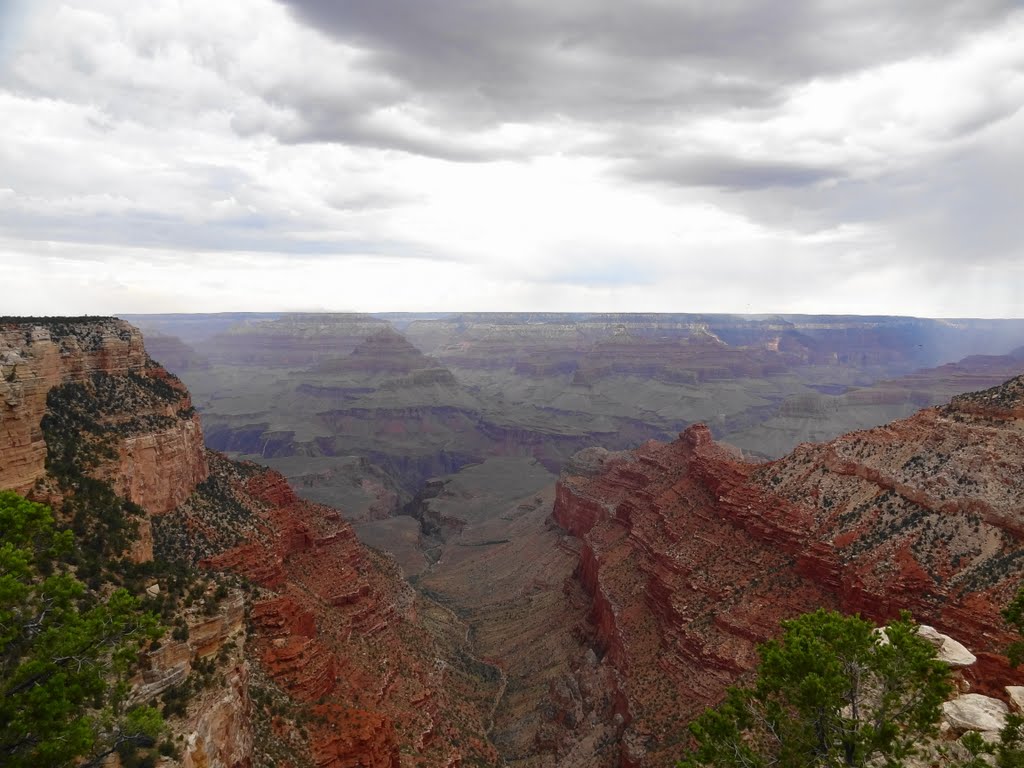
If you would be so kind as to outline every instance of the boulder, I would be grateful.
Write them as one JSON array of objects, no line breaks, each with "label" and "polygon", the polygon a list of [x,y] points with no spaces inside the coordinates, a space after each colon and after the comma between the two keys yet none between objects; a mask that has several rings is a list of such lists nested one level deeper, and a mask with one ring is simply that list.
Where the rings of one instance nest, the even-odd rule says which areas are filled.
[{"label": "boulder", "polygon": [[965,694],[943,704],[943,717],[953,731],[960,733],[966,731],[999,731],[1004,727],[1009,710],[1007,705],[997,699],[979,694]]},{"label": "boulder", "polygon": [[929,625],[919,625],[918,634],[936,647],[938,659],[953,667],[961,667],[970,666],[978,660],[965,646],[948,636],[939,632]]},{"label": "boulder", "polygon": [[1006,686],[1005,690],[1009,699],[1011,707],[1018,712],[1024,712],[1024,686]]}]

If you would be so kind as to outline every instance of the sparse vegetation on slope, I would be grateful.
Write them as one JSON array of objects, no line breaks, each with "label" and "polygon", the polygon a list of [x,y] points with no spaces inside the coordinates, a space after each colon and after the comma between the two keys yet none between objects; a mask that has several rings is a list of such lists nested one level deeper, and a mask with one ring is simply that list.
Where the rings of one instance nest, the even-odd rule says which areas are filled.
[{"label": "sparse vegetation on slope", "polygon": [[155,615],[141,610],[139,599],[124,589],[90,589],[76,576],[73,555],[75,541],[72,532],[57,530],[50,509],[9,492],[0,492],[0,755],[2,764],[15,768],[32,766],[97,765],[115,751],[127,756],[140,747],[152,747],[163,726],[155,708],[126,706],[127,678],[141,648],[162,634]]},{"label": "sparse vegetation on slope", "polygon": [[915,754],[923,740],[937,733],[941,704],[953,691],[949,668],[935,658],[935,647],[918,635],[908,616],[889,625],[883,633],[861,618],[820,610],[783,623],[783,636],[758,647],[761,660],[753,686],[731,688],[722,704],[698,717],[690,727],[698,747],[677,766],[684,768],[782,765],[792,768],[830,766],[902,765],[905,758]]}]

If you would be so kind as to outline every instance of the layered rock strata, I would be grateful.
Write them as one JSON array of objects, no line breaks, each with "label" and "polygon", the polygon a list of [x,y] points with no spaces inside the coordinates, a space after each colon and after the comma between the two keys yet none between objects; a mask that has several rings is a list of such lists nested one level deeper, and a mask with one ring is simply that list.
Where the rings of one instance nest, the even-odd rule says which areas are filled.
[{"label": "layered rock strata", "polygon": [[955,635],[975,651],[979,661],[964,674],[980,691],[1007,683],[1013,677],[1000,654],[1010,639],[999,612],[1019,586],[1024,570],[1024,521],[1019,504],[1024,495],[1024,383],[1021,377],[991,390],[957,398],[949,406],[925,410],[911,418],[818,445],[803,445],[780,461],[753,465],[713,440],[707,427],[691,426],[672,445],[650,443],[627,455],[590,451],[571,464],[559,483],[553,518],[582,542],[577,575],[592,597],[592,615],[604,654],[621,673],[629,723],[622,745],[623,765],[657,765],[678,755],[681,725],[722,696],[726,687],[756,665],[755,645],[777,632],[779,620],[822,606],[860,613],[881,623],[906,608],[919,620]]},{"label": "layered rock strata", "polygon": [[197,350],[213,361],[264,367],[301,367],[315,364],[322,360],[348,354],[368,335],[389,328],[386,322],[368,315],[350,314],[298,314],[270,318],[263,316],[240,318],[238,322],[196,344]]},{"label": "layered rock strata", "polygon": [[280,473],[212,458],[212,481],[238,502],[233,531],[223,536],[203,528],[211,522],[201,514],[205,504],[184,505],[161,521],[157,539],[158,551],[169,542],[194,538],[187,551],[206,554],[199,562],[203,568],[236,572],[262,588],[264,596],[253,603],[251,616],[255,632],[252,653],[275,684],[301,706],[307,707],[318,726],[310,729],[309,751],[319,768],[341,768],[352,765],[397,766],[459,765],[461,760],[491,764],[498,759],[484,732],[482,712],[487,693],[476,692],[480,681],[446,661],[446,653],[420,624],[415,597],[392,561],[359,545],[352,528],[336,510],[299,499]]},{"label": "layered rock strata", "polygon": [[[188,393],[179,380],[147,357],[140,332],[123,321],[110,318],[75,321],[49,320],[10,322],[0,325],[0,477],[0,487],[25,493],[58,469],[48,465],[61,463],[52,445],[48,451],[45,416],[51,414],[50,428],[62,434],[60,439],[83,444],[80,454],[90,453],[91,474],[110,483],[115,492],[142,508],[149,516],[167,513],[187,498],[207,474],[202,428]],[[136,560],[148,560],[152,555],[148,518],[139,521],[140,531],[133,554]],[[67,445],[60,446],[64,458],[69,460]]]},{"label": "layered rock strata", "polygon": [[85,380],[94,373],[119,374],[142,371],[147,363],[141,335],[127,324],[113,319],[103,319],[86,323],[10,322],[0,324],[0,439],[4,449],[0,463],[0,486],[24,493],[45,474],[46,446],[40,423],[45,412],[47,395],[52,387],[65,383]]},{"label": "layered rock strata", "polygon": [[219,604],[213,616],[191,611],[187,618],[188,639],[183,641],[171,640],[146,654],[145,669],[137,678],[131,693],[131,701],[154,703],[158,695],[176,686],[186,684],[195,664],[199,660],[217,660],[220,678],[217,684],[199,691],[184,717],[171,722],[171,730],[179,736],[180,768],[240,768],[252,765],[256,751],[253,723],[253,704],[250,693],[250,666],[245,656],[245,647],[248,639],[244,621],[245,600],[242,593],[236,591]]},{"label": "layered rock strata", "polygon": [[[136,561],[152,560],[151,520],[178,507],[208,475],[201,426],[182,383],[148,358],[138,331],[120,320],[99,318],[47,319],[0,322],[0,486],[52,503],[63,522],[72,517],[79,532],[90,529],[94,521],[78,519],[75,512],[86,509],[115,518],[123,514],[138,529],[126,552]],[[253,763],[254,741],[248,684],[249,666],[245,660],[244,597],[240,591],[226,590],[227,598],[217,598],[215,611],[184,610],[175,616],[186,639],[167,636],[146,651],[127,698],[130,704],[157,703],[163,694],[188,685],[196,663],[217,664],[221,683],[196,695],[185,716],[171,721],[182,768],[242,768]],[[168,575],[160,565],[149,565],[145,597],[159,599]],[[92,579],[101,579],[105,563]]]}]

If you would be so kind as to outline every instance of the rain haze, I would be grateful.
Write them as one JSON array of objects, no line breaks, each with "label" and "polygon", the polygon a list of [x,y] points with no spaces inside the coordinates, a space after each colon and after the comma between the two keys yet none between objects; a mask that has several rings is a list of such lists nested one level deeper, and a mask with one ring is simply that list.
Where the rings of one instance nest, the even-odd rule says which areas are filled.
[{"label": "rain haze", "polygon": [[263,310],[445,311],[449,310],[881,313],[938,317],[1024,317],[1024,217],[1019,214],[1024,155],[1024,7],[999,0],[879,2],[668,2],[416,0],[233,0],[172,2],[0,0],[0,315]]}]

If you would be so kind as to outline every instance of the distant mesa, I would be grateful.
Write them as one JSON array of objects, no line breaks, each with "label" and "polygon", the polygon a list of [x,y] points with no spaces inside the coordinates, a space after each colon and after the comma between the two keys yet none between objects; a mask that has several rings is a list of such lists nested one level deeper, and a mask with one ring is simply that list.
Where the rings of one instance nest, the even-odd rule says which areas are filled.
[{"label": "distant mesa", "polygon": [[216,363],[270,367],[310,367],[325,359],[349,354],[370,334],[389,328],[387,321],[369,315],[353,314],[315,314],[311,315],[287,315],[269,320],[254,320],[237,323],[198,344],[197,349]]},{"label": "distant mesa", "polygon": [[409,374],[415,371],[442,367],[438,361],[425,355],[403,336],[392,328],[387,327],[371,333],[346,356],[333,357],[322,359],[311,369],[316,373],[366,373]]}]

